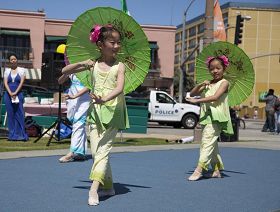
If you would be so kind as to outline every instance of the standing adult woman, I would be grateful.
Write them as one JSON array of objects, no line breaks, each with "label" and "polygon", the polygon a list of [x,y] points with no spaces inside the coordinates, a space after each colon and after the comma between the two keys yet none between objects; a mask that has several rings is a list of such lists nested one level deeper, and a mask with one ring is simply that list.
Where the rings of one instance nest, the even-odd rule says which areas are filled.
[{"label": "standing adult woman", "polygon": [[24,122],[24,111],[23,107],[24,97],[21,91],[23,84],[25,80],[25,69],[21,67],[18,67],[17,58],[16,54],[12,54],[8,56],[10,67],[5,70],[4,75],[4,84],[6,91],[4,95],[4,99],[7,111],[8,127],[9,132],[8,136],[8,140],[13,141],[28,141],[28,135],[26,134]]}]

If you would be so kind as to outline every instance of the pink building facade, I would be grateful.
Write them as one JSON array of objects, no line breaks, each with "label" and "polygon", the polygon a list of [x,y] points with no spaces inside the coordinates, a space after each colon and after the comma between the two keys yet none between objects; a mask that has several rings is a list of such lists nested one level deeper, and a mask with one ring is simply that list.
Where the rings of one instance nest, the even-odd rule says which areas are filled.
[{"label": "pink building facade", "polygon": [[[0,10],[0,51],[1,67],[3,68],[7,62],[6,57],[11,52],[16,53],[19,58],[20,67],[21,66],[28,68],[27,78],[29,83],[35,83],[40,86],[40,83],[43,69],[42,68],[42,59],[43,52],[54,51],[58,45],[66,41],[68,33],[73,22],[72,20],[67,20],[47,19],[45,12],[16,11],[14,10]],[[145,81],[141,87],[145,90],[157,89],[161,90],[165,90],[173,95],[174,58],[175,53],[174,48],[176,28],[175,26],[141,25],[148,38],[151,49],[151,58],[152,62],[149,72]]]}]

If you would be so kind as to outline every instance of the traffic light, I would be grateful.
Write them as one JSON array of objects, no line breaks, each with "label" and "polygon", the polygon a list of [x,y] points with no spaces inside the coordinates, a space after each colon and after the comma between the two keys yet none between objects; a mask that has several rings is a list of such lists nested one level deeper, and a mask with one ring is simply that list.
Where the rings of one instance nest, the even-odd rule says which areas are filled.
[{"label": "traffic light", "polygon": [[234,43],[236,45],[240,44],[242,41],[242,35],[244,22],[244,18],[240,15],[237,15],[236,20],[235,36]]}]

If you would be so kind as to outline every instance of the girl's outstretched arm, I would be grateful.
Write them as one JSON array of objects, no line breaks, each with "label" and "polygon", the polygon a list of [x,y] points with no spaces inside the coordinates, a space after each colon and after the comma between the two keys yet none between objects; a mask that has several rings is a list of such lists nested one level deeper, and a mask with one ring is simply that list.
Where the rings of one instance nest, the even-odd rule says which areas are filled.
[{"label": "girl's outstretched arm", "polygon": [[203,98],[197,99],[191,98],[187,98],[187,101],[194,103],[202,103],[213,102],[219,99],[222,95],[223,94],[227,92],[228,91],[229,83],[228,81],[223,81],[225,82],[222,82],[220,86],[214,95]]},{"label": "girl's outstretched arm", "polygon": [[125,79],[125,67],[123,63],[120,63],[118,72],[117,81],[117,85],[115,89],[106,96],[102,97],[97,96],[94,94],[90,94],[94,101],[96,101],[93,103],[100,104],[101,104],[105,102],[109,101],[113,99],[123,92]]},{"label": "girl's outstretched arm", "polygon": [[86,88],[84,88],[77,93],[78,94],[73,95],[65,94],[66,99],[74,99],[79,97],[88,92],[89,92],[89,89],[85,87]]},{"label": "girl's outstretched arm", "polygon": [[191,90],[190,95],[191,96],[199,96],[203,91],[206,87],[206,86],[210,84],[211,83],[207,80],[205,80],[205,81],[197,85]]},{"label": "girl's outstretched arm", "polygon": [[59,77],[58,82],[59,84],[63,84],[68,78],[69,80],[69,75],[63,74],[63,75]]},{"label": "girl's outstretched arm", "polygon": [[62,69],[62,74],[71,75],[69,74],[80,72],[90,68],[94,66],[95,62],[90,59],[80,62],[72,64],[70,64],[66,66]]}]

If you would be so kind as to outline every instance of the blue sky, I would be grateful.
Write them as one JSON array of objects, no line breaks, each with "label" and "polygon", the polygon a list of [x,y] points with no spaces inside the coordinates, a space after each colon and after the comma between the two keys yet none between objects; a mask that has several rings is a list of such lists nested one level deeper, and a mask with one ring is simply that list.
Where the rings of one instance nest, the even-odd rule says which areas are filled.
[{"label": "blue sky", "polygon": [[[117,9],[121,9],[121,5],[120,0],[49,0],[0,0],[0,9],[24,10],[31,11],[36,11],[43,8],[45,11],[47,18],[65,19],[74,20],[82,13],[87,10],[96,7],[102,6],[102,7],[106,6],[113,7]],[[143,24],[168,25],[174,25],[176,26],[182,23],[183,19],[183,14],[188,5],[191,0],[127,0],[127,5],[131,14],[138,23]],[[196,0],[191,6],[188,12],[187,19],[188,20],[204,13],[205,9],[205,0]],[[280,3],[280,0],[233,0],[230,2],[246,2],[269,3]],[[230,1],[228,0],[219,0],[221,5]]]}]

